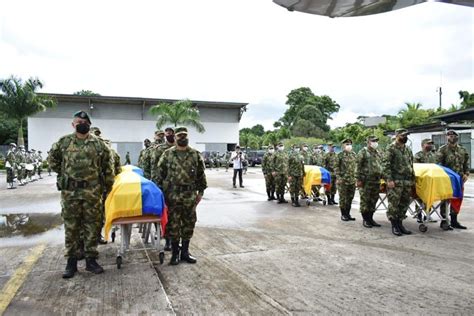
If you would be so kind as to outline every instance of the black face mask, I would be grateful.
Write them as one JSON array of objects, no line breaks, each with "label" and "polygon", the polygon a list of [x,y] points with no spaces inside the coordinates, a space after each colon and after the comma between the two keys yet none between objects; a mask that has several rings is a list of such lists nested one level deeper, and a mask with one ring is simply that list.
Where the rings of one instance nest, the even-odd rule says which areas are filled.
[{"label": "black face mask", "polygon": [[175,142],[175,138],[174,135],[170,135],[166,136],[166,141],[170,143],[174,143]]},{"label": "black face mask", "polygon": [[86,123],[80,123],[82,124],[77,124],[76,127],[76,132],[80,133],[81,134],[86,134],[88,133],[90,129],[90,125]]},{"label": "black face mask", "polygon": [[409,139],[405,136],[403,136],[399,138],[401,143],[406,144],[408,140]]},{"label": "black face mask", "polygon": [[183,139],[179,139],[177,140],[177,144],[182,147],[184,147],[188,146],[189,140],[190,139],[185,138]]}]

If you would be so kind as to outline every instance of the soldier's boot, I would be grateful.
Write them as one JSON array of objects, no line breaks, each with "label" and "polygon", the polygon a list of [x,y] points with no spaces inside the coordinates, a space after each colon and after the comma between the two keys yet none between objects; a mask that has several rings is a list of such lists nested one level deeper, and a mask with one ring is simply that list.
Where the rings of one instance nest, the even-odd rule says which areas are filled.
[{"label": "soldier's boot", "polygon": [[273,189],[271,192],[271,199],[273,200],[277,200],[277,198],[275,196],[275,192]]},{"label": "soldier's boot", "polygon": [[268,196],[267,201],[272,201],[272,198],[270,190],[267,190],[267,198]]},{"label": "soldier's boot", "polygon": [[368,212],[368,220],[369,220],[371,225],[374,227],[381,227],[381,225],[374,221],[373,216],[374,216],[374,212],[370,212],[369,214]]},{"label": "soldier's boot", "polygon": [[67,260],[67,264],[65,270],[62,275],[62,278],[72,278],[75,274],[77,271],[77,259],[72,257],[69,257]]},{"label": "soldier's boot", "polygon": [[337,203],[334,199],[335,195],[333,194],[332,193],[331,198],[333,205],[338,205],[338,201]]},{"label": "soldier's boot", "polygon": [[346,210],[346,217],[351,221],[355,221],[356,219],[350,215],[350,209],[351,211],[350,207],[347,207]]},{"label": "soldier's boot", "polygon": [[460,224],[457,219],[457,214],[453,212],[450,213],[451,219],[451,226],[452,228],[461,229],[467,229],[467,227]]},{"label": "soldier's boot", "polygon": [[408,235],[412,234],[412,232],[408,230],[404,227],[401,219],[399,219],[398,222],[398,226],[401,233],[404,234]]},{"label": "soldier's boot", "polygon": [[295,206],[295,201],[293,195],[289,196],[291,197],[291,205],[294,206]]},{"label": "soldier's boot", "polygon": [[371,222],[370,221],[369,217],[370,213],[361,213],[363,220],[363,227],[370,228],[374,227],[373,226]]},{"label": "soldier's boot", "polygon": [[401,236],[403,235],[401,231],[400,230],[399,226],[398,221],[397,219],[391,219],[390,222],[391,220],[392,228],[392,233],[397,236]]},{"label": "soldier's boot", "polygon": [[164,250],[166,251],[170,251],[172,250],[171,245],[171,239],[169,238],[165,238],[165,245]]},{"label": "soldier's boot", "polygon": [[442,209],[440,212],[440,214],[442,218],[441,223],[440,221],[440,226],[443,230],[447,231],[448,230],[453,230],[453,227],[447,223],[446,218],[445,220],[446,216]]},{"label": "soldier's boot", "polygon": [[341,208],[341,220],[344,221],[349,221],[348,216],[347,218],[346,210]]},{"label": "soldier's boot", "polygon": [[328,203],[328,205],[334,205],[333,200],[332,202],[331,195],[330,194],[326,194]]},{"label": "soldier's boot", "polygon": [[299,198],[297,193],[295,196],[294,194],[294,203],[295,205],[293,206],[297,207],[301,207],[300,203],[299,202]]},{"label": "soldier's boot", "polygon": [[180,253],[179,241],[176,241],[172,240],[171,242],[172,252],[172,256],[170,260],[170,265],[178,265],[179,263],[179,251]]},{"label": "soldier's boot", "polygon": [[278,203],[279,204],[283,204],[288,203],[288,201],[284,199],[284,194],[277,194],[278,200],[277,204]]},{"label": "soldier's boot", "polygon": [[189,263],[193,264],[197,262],[196,258],[192,256],[189,252],[189,248],[190,240],[183,240],[182,242],[182,246],[181,250],[180,259],[181,261],[185,261]]},{"label": "soldier's boot", "polygon": [[95,274],[100,274],[104,272],[104,269],[97,263],[96,258],[86,258],[86,270]]}]

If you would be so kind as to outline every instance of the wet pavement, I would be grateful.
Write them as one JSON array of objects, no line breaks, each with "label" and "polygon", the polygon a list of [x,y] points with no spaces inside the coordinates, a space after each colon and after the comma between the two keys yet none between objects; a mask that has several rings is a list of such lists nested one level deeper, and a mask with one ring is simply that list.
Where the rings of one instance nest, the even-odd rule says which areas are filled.
[{"label": "wet pavement", "polygon": [[[382,224],[381,228],[363,229],[358,211],[358,196],[354,199],[352,215],[358,218],[355,222],[340,222],[338,206],[325,206],[315,203],[308,207],[295,208],[266,201],[263,178],[258,168],[250,168],[244,179],[245,188],[232,189],[231,171],[208,171],[208,189],[198,209],[198,220],[190,251],[199,259],[196,265],[182,264],[178,266],[160,265],[157,252],[145,247],[135,231],[131,253],[126,256],[123,268],[118,271],[115,265],[116,243],[100,246],[100,260],[107,272],[96,277],[84,271],[82,262],[78,276],[68,281],[60,278],[65,262],[62,254],[63,230],[57,221],[60,211],[59,194],[55,189],[55,177],[49,177],[16,190],[0,189],[0,214],[23,214],[16,221],[27,215],[33,223],[43,223],[46,230],[25,236],[18,228],[12,237],[0,238],[0,288],[16,277],[18,269],[25,264],[27,256],[43,244],[43,249],[8,306],[5,315],[34,314],[237,314],[474,314],[474,178],[467,183],[460,221],[471,229],[466,230],[442,231],[437,223],[428,223],[428,232],[421,233],[415,220],[409,217],[405,226],[414,232],[411,236],[396,237],[392,235],[383,210],[376,211],[375,220]],[[4,183],[4,176],[0,175],[0,183]]]}]

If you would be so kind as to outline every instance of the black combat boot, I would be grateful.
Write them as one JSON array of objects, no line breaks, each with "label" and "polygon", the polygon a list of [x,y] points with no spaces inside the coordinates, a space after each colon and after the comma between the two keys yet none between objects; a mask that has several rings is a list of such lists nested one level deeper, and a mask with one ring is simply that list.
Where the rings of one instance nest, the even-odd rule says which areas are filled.
[{"label": "black combat boot", "polygon": [[293,206],[297,207],[301,207],[300,203],[299,202],[299,198],[297,193],[294,197],[294,203],[295,205]]},{"label": "black combat boot", "polygon": [[373,216],[374,216],[374,212],[370,212],[369,214],[368,212],[368,220],[369,220],[371,225],[374,227],[381,227],[381,225],[374,221]]},{"label": "black combat boot", "polygon": [[180,250],[179,245],[179,241],[176,241],[172,240],[171,242],[172,252],[172,256],[169,264],[172,265],[178,265],[179,263],[179,254]]},{"label": "black combat boot", "polygon": [[86,258],[86,270],[93,273],[98,274],[103,273],[104,271],[104,269],[97,263],[96,258]]},{"label": "black combat boot", "polygon": [[403,226],[402,221],[400,218],[398,221],[398,226],[401,233],[404,234],[408,235],[412,234],[412,232],[408,230]]},{"label": "black combat boot", "polygon": [[397,236],[401,236],[403,235],[401,231],[400,230],[398,222],[400,222],[396,219],[391,219],[390,222],[391,220],[392,228],[392,233]]},{"label": "black combat boot", "polygon": [[334,205],[333,200],[332,202],[331,195],[330,194],[326,194],[328,203],[328,205]]},{"label": "black combat boot", "polygon": [[450,213],[451,219],[451,226],[452,228],[461,229],[467,229],[467,227],[460,224],[457,220],[457,214],[453,212]]},{"label": "black combat boot", "polygon": [[188,240],[183,240],[182,242],[182,246],[181,250],[180,259],[181,261],[185,261],[189,263],[193,264],[197,262],[196,258],[192,256],[189,252],[189,245],[190,241]]},{"label": "black combat boot", "polygon": [[361,213],[363,220],[363,226],[367,228],[372,228],[373,226],[371,222],[370,221],[369,217],[370,213]]},{"label": "black combat boot", "polygon": [[278,200],[278,202],[276,203],[281,204],[287,203],[289,202],[284,199],[284,194],[277,194]]},{"label": "black combat boot", "polygon": [[449,230],[453,230],[453,228],[450,224],[449,226],[448,224],[445,218],[446,218],[445,211],[441,210],[440,213],[442,219],[440,223],[440,227],[444,230],[446,231]]},{"label": "black combat boot", "polygon": [[334,199],[335,195],[333,194],[332,193],[331,198],[333,205],[338,205],[338,201],[337,203]]},{"label": "black combat boot", "polygon": [[347,217],[346,210],[345,210],[341,208],[341,220],[344,221],[349,221],[349,218]]},{"label": "black combat boot", "polygon": [[267,201],[272,201],[271,193],[270,190],[267,190],[267,198],[268,196]]},{"label": "black combat boot", "polygon": [[351,221],[355,221],[356,219],[350,215],[350,207],[346,208],[346,217]]},{"label": "black combat boot", "polygon": [[165,245],[164,250],[166,251],[170,251],[172,250],[171,245],[171,239],[169,238],[165,238]]},{"label": "black combat boot", "polygon": [[277,200],[277,198],[275,196],[275,192],[273,189],[271,192],[271,200]]},{"label": "black combat boot", "polygon": [[62,278],[72,278],[75,274],[77,271],[77,259],[74,257],[69,257],[67,261],[67,265],[62,275]]}]

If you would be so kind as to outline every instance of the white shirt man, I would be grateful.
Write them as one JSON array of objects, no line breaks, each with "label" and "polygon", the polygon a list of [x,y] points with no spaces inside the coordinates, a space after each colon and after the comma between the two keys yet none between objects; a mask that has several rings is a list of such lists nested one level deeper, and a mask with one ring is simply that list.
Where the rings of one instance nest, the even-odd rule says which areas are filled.
[{"label": "white shirt man", "polygon": [[236,188],[236,179],[237,173],[239,176],[239,185],[242,189],[244,187],[243,184],[242,176],[243,162],[245,159],[245,154],[240,150],[240,146],[236,145],[236,149],[233,153],[232,151],[231,159],[230,159],[233,164],[234,173],[233,176],[233,187]]}]

